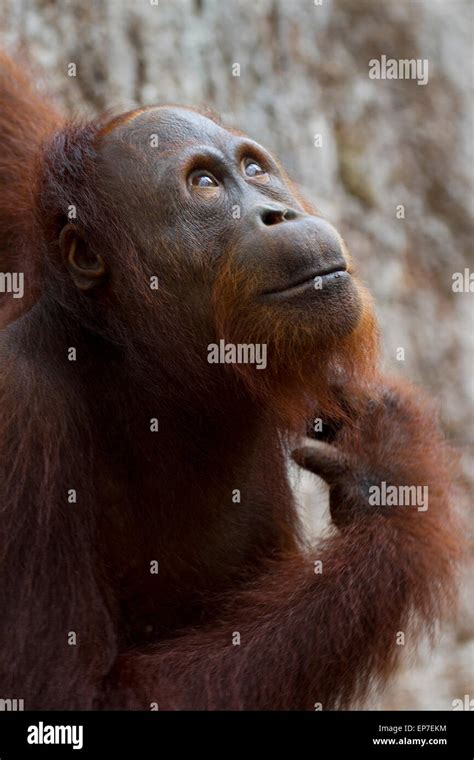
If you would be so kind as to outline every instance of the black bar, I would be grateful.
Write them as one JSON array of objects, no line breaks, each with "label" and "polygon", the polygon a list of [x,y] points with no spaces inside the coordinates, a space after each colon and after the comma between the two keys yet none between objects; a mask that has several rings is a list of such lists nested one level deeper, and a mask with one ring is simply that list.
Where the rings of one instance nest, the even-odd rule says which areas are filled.
[{"label": "black bar", "polygon": [[[236,753],[244,760],[259,750],[264,751],[267,759],[270,752],[289,753],[289,757],[322,760],[337,758],[449,758],[453,760],[473,760],[473,712],[408,712],[352,712],[325,713],[241,712],[4,712],[0,713],[0,760],[22,760],[26,757],[51,758],[128,758],[132,759],[182,757],[184,752],[195,758],[203,753],[225,758]],[[45,744],[51,738],[77,744],[77,750],[69,743]],[[44,740],[42,744],[28,743],[28,737],[32,740]],[[55,733],[56,726],[65,726],[64,730]]]}]

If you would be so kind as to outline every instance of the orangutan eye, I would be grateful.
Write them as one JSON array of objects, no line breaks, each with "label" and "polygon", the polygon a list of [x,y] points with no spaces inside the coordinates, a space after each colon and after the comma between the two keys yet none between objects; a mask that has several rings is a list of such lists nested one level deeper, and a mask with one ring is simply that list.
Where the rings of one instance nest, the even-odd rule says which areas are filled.
[{"label": "orangutan eye", "polygon": [[267,182],[269,179],[268,173],[253,159],[249,158],[243,159],[243,169],[244,173],[247,177],[261,181]]},{"label": "orangutan eye", "polygon": [[201,189],[210,189],[218,187],[219,184],[212,174],[207,171],[199,170],[192,173],[189,178],[189,184],[194,187],[197,187]]}]

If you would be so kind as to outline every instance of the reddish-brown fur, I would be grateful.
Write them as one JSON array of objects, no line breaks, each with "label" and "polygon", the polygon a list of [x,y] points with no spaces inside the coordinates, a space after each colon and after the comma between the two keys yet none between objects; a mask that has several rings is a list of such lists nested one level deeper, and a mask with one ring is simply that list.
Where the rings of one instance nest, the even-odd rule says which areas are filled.
[{"label": "reddish-brown fur", "polygon": [[[106,119],[84,124],[64,124],[29,87],[5,56],[0,60],[0,271],[25,271],[27,296],[20,305],[3,295],[0,322],[5,328],[0,346],[0,460],[1,490],[0,558],[0,697],[24,698],[26,709],[116,708],[147,709],[155,702],[163,709],[311,709],[318,702],[327,710],[354,705],[394,670],[399,652],[397,631],[406,631],[408,644],[419,629],[431,629],[452,600],[457,536],[449,505],[450,462],[428,405],[412,390],[377,374],[376,333],[368,295],[362,295],[363,313],[356,330],[342,339],[327,336],[313,352],[310,332],[276,323],[264,310],[255,317],[247,300],[245,276],[231,258],[224,262],[211,289],[219,334],[230,340],[268,341],[283,362],[264,376],[245,367],[230,377],[227,366],[211,374],[197,359],[197,337],[173,317],[173,293],[165,283],[158,306],[145,280],[154,271],[141,259],[109,185],[99,182],[96,145],[112,128]],[[314,411],[334,424],[330,446],[300,448],[293,454],[298,463],[324,477],[331,487],[331,513],[336,527],[315,547],[304,546],[286,474],[286,458]],[[74,289],[58,254],[58,240],[70,203],[79,209],[78,224],[113,272],[98,305]],[[429,485],[429,510],[368,508],[360,487],[368,481]],[[148,421],[156,415],[160,420],[160,446],[150,436]],[[172,377],[157,366],[164,351],[171,357]],[[181,272],[180,251],[171,251],[169,265]],[[232,504],[232,489],[242,488],[242,504]],[[160,560],[160,575],[149,575],[151,560]],[[68,347],[76,347],[78,362],[67,362]],[[68,490],[77,490],[77,504],[68,504]],[[241,646],[232,646],[233,631],[241,633]],[[314,574],[314,561],[322,560],[323,574]],[[203,268],[202,289],[208,288],[208,269]],[[156,308],[161,319],[159,331],[152,323]],[[67,645],[70,631],[77,634],[77,645]]]}]

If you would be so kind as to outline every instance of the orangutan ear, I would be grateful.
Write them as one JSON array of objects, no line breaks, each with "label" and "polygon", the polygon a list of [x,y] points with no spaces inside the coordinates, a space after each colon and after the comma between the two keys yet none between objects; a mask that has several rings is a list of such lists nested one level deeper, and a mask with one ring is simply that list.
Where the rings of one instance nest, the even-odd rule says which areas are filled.
[{"label": "orangutan ear", "polygon": [[86,241],[77,228],[71,224],[67,224],[62,230],[59,239],[59,244],[62,258],[77,288],[83,291],[87,291],[98,285],[104,278],[106,271],[105,263],[100,255],[91,252]]}]

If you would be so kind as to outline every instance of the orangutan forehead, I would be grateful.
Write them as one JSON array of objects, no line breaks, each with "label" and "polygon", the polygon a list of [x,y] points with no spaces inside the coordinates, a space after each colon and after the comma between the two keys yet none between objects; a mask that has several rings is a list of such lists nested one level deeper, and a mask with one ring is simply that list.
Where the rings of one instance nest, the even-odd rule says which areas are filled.
[{"label": "orangutan forehead", "polygon": [[198,144],[204,145],[209,144],[219,147],[223,147],[236,140],[236,136],[213,120],[193,110],[182,107],[169,107],[165,106],[140,109],[126,116],[124,120],[118,120],[110,130],[105,130],[103,144],[127,144],[139,147],[177,148],[181,145]]}]

